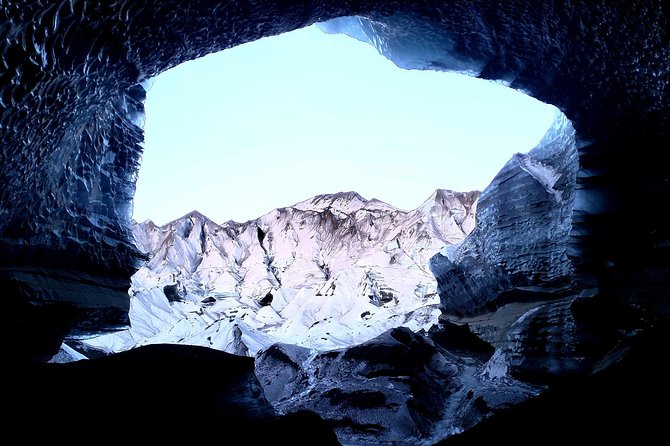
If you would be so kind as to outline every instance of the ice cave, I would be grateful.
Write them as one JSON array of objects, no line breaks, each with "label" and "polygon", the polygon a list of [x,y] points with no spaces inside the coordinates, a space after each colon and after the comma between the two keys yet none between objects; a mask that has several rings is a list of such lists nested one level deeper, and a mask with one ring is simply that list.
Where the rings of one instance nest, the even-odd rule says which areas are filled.
[{"label": "ice cave", "polygon": [[[74,443],[101,437],[113,441],[237,440],[252,444],[280,441],[296,444],[393,445],[479,444],[485,441],[522,443],[584,441],[611,442],[628,436],[643,444],[665,433],[663,406],[669,396],[664,371],[670,310],[670,218],[663,208],[670,195],[669,141],[670,105],[670,7],[665,0],[632,0],[627,2],[424,0],[402,2],[353,0],[221,2],[216,0],[113,2],[19,0],[0,2],[0,277],[9,317],[4,324],[6,437],[48,441],[67,435]],[[397,325],[360,344],[321,352],[282,341],[244,357],[244,329],[230,332],[240,349],[235,355],[207,345],[157,343],[65,363],[50,362],[72,329],[106,330],[127,324],[134,312],[131,279],[149,260],[132,235],[131,208],[142,149],[145,90],[141,83],[185,61],[265,37],[297,29],[325,21],[336,31],[368,42],[400,67],[460,72],[500,82],[558,108],[564,114],[536,149],[510,158],[476,202],[476,227],[429,259],[430,272],[437,282],[437,323],[425,331]],[[165,320],[175,308],[189,312],[183,290],[163,287],[155,302]],[[270,258],[270,225],[230,229],[235,237],[247,237]],[[206,223],[195,214],[184,221],[177,244],[197,235],[207,248]],[[324,197],[331,227],[357,229],[345,212],[334,212],[339,197]],[[361,212],[382,212],[381,205],[348,197]],[[261,307],[274,309],[289,294],[265,294]],[[464,209],[468,197],[441,196]],[[329,270],[317,262],[314,273],[330,278]],[[291,212],[316,212],[313,202]]]}]

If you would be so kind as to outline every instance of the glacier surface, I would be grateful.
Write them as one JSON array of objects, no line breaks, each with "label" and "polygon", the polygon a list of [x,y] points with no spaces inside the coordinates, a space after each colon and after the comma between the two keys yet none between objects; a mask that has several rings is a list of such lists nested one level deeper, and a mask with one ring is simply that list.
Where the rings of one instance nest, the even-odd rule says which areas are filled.
[{"label": "glacier surface", "polygon": [[297,345],[321,351],[356,345],[371,339],[392,328],[403,326],[415,331],[427,330],[436,323],[440,314],[436,280],[428,268],[429,259],[444,246],[462,241],[474,228],[477,192],[461,193],[438,189],[418,208],[407,212],[375,199],[368,200],[353,192],[317,196],[289,207],[276,209],[257,219],[243,223],[229,222],[219,225],[195,211],[159,228],[150,221],[135,224],[133,231],[138,247],[151,257],[132,277],[129,317],[131,326],[126,330],[80,339],[83,346],[111,353],[147,344],[169,343],[205,346],[235,354],[255,356],[259,351],[277,342]]}]

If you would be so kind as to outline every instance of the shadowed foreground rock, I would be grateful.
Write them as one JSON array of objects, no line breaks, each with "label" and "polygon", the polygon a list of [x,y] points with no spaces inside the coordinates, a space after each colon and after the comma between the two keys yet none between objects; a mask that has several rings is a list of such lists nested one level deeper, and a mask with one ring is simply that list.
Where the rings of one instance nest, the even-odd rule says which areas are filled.
[{"label": "shadowed foreground rock", "polygon": [[234,437],[239,444],[256,444],[260,442],[285,442],[289,444],[312,444],[339,445],[336,436],[317,414],[305,411],[287,416],[278,416],[263,394],[263,390],[253,372],[254,360],[202,347],[169,345],[152,345],[97,359],[65,364],[36,364],[11,371],[5,381],[8,385],[3,393],[3,406],[5,410],[3,435],[18,438],[25,442],[70,439],[75,443],[86,443],[97,437],[108,441],[150,441],[203,440],[226,444]]}]

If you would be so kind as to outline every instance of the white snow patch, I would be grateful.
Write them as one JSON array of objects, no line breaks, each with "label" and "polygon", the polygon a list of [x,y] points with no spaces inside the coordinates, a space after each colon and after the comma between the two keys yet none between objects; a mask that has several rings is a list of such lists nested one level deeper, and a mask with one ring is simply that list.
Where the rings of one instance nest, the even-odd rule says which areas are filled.
[{"label": "white snow patch", "polygon": [[519,155],[517,158],[520,167],[529,174],[542,185],[545,190],[553,195],[557,203],[560,203],[562,199],[562,191],[553,188],[554,186],[561,176],[554,168],[533,159],[527,155]]},{"label": "white snow patch", "polygon": [[500,349],[496,349],[493,355],[488,362],[483,365],[480,373],[480,377],[485,380],[488,380],[496,382],[507,380],[509,370],[509,366],[505,355]]}]

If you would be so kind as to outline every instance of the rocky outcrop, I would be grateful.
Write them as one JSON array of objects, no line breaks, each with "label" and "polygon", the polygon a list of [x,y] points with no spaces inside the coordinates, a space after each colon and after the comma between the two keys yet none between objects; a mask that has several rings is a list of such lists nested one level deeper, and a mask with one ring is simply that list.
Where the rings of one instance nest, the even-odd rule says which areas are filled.
[{"label": "rocky outcrop", "polygon": [[[360,345],[341,350],[317,353],[296,346],[276,344],[260,353],[256,358],[256,373],[265,390],[265,395],[280,413],[290,413],[300,410],[310,410],[319,414],[337,433],[339,440],[346,444],[373,445],[387,444],[400,445],[428,444],[467,429],[488,416],[537,394],[540,389],[507,377],[506,361],[502,353],[491,354],[483,361],[474,357],[478,354],[458,356],[438,344],[425,334],[413,332],[406,328],[396,328]],[[461,342],[461,352],[469,348]]]}]

